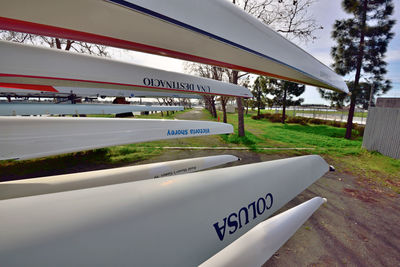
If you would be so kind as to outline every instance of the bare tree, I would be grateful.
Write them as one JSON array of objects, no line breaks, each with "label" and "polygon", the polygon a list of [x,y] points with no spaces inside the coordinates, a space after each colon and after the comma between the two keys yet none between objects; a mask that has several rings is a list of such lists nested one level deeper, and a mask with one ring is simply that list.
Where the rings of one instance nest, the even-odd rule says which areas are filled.
[{"label": "bare tree", "polygon": [[227,122],[226,105],[230,98],[226,96],[221,96],[219,99],[223,113],[223,122],[226,123],[227,123]]},{"label": "bare tree", "polygon": [[[162,105],[169,106],[175,106],[179,103],[177,103],[175,98],[171,97],[165,97],[161,98],[162,102],[161,102],[159,98],[156,98],[158,102],[162,107]],[[167,111],[167,116],[169,116],[169,111]],[[174,114],[174,111],[171,111],[172,114]],[[163,117],[163,112],[162,115]]]},{"label": "bare tree", "polygon": [[[316,0],[232,0],[232,3],[258,19],[288,39],[294,41],[305,42],[316,39],[313,32],[322,28],[308,12],[309,8]],[[243,100],[240,96],[236,98],[238,110],[238,136],[245,136],[244,125]],[[240,85],[242,83],[242,79],[248,78],[248,73],[240,72],[236,70],[223,70],[227,73],[229,82]],[[195,67],[202,64],[192,63],[192,70],[198,70],[203,68]],[[191,73],[195,73],[202,76],[201,72],[192,71]]]},{"label": "bare tree", "polygon": [[[221,81],[225,80],[227,81],[228,77],[225,69],[218,67],[209,65],[187,62],[184,67],[186,72],[196,74],[202,77]],[[205,102],[205,106],[207,110],[209,110],[213,117],[217,119],[217,114],[215,104],[215,100],[216,100],[215,96],[203,95]],[[226,105],[228,98],[226,97],[220,97],[219,100],[220,100],[223,112],[224,122],[226,122]]]},{"label": "bare tree", "polygon": [[[95,44],[83,42],[76,41],[67,39],[63,39],[38,35],[33,34],[10,31],[6,31],[2,30],[4,31],[0,31],[0,39],[13,42],[29,44],[39,46],[43,46],[62,50],[69,51],[73,51],[79,53],[101,56],[105,57],[109,57],[106,46]],[[75,103],[81,99],[74,94],[72,94],[65,98],[61,101],[71,101],[72,104],[77,104]],[[117,102],[127,104],[125,98],[118,97],[114,100]]]},{"label": "bare tree", "polygon": [[108,57],[107,47],[101,45],[71,40],[65,39],[56,38],[25,33],[16,32],[10,31],[0,31],[0,39],[21,43],[34,44],[32,45],[48,46],[48,47],[60,49],[68,51],[74,51],[80,53],[89,54]]},{"label": "bare tree", "polygon": [[25,33],[10,31],[0,31],[0,39],[19,43],[23,43],[42,46],[47,46],[47,47],[60,49],[68,51],[74,51],[80,53],[109,57],[106,46],[95,44],[65,39],[56,38]]},{"label": "bare tree", "polygon": [[274,30],[280,33],[288,39],[305,42],[316,39],[316,38],[313,34],[316,30],[323,29],[308,12],[309,8],[317,0],[232,0],[233,3],[248,13],[260,20]]}]

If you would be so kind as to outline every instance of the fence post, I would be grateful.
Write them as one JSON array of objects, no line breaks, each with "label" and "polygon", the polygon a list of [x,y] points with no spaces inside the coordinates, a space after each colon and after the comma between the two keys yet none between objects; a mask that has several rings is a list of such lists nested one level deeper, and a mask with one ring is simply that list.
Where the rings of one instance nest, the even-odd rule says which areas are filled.
[{"label": "fence post", "polygon": [[364,109],[362,109],[361,123],[362,124],[363,124],[364,114]]}]

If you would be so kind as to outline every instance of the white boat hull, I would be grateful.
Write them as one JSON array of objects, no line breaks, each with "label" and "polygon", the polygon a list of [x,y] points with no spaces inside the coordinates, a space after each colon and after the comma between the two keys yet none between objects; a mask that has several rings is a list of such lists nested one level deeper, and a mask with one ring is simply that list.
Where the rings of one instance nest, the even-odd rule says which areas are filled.
[{"label": "white boat hull", "polygon": [[185,107],[179,106],[155,106],[114,104],[110,105],[104,104],[57,104],[39,103],[35,104],[29,103],[0,103],[0,116],[30,115],[60,114],[63,115],[94,114],[114,114],[130,112],[161,111],[183,111]]},{"label": "white boat hull", "polygon": [[237,85],[180,73],[166,71],[93,56],[84,55],[55,49],[38,47],[8,42],[0,41],[0,87],[20,87],[28,85],[46,88],[46,90],[55,92],[55,87],[101,88],[106,89],[128,90],[172,92],[177,92],[178,94],[189,93],[248,97],[252,97],[251,92],[246,88]]},{"label": "white boat hull", "polygon": [[[47,86],[37,86],[26,84],[8,84],[0,83],[0,91],[0,96],[21,97],[67,97],[73,94],[78,97],[147,97],[154,98],[161,97],[184,98],[198,99],[203,97],[198,94],[194,94],[164,91],[143,91],[124,89],[96,88],[59,87]],[[1,87],[6,85],[9,87]]]},{"label": "white boat hull", "polygon": [[212,156],[180,160],[141,165],[78,173],[36,178],[5,182],[0,183],[0,200],[14,198],[38,195],[75,190],[109,185],[149,179],[153,179],[199,171],[218,166],[238,160],[237,156],[227,155]]},{"label": "white boat hull", "polygon": [[115,0],[103,1],[77,0],[64,2],[47,0],[33,1],[15,0],[0,3],[0,28],[5,29],[91,42],[172,57],[256,73],[339,91],[348,92],[347,86],[342,78],[316,59],[251,16],[225,0],[198,1],[194,0],[172,0],[168,1],[156,0]]},{"label": "white boat hull", "polygon": [[207,261],[200,265],[200,267],[215,267],[213,266],[223,267],[262,266],[305,222],[326,200],[320,197],[314,197],[314,198],[275,216],[259,224],[228,246],[219,252]]},{"label": "white boat hull", "polygon": [[330,166],[319,156],[303,156],[293,158],[220,169],[169,177],[80,190],[0,201],[0,206],[2,237],[0,241],[0,258],[4,266],[120,266],[196,266],[202,263],[271,215],[327,172]]},{"label": "white boat hull", "polygon": [[132,119],[102,118],[43,117],[0,117],[0,118],[0,124],[2,129],[0,132],[0,160],[13,159],[27,159],[87,150],[119,145],[166,139],[203,136],[219,134],[233,133],[233,126],[229,124],[208,121]]}]

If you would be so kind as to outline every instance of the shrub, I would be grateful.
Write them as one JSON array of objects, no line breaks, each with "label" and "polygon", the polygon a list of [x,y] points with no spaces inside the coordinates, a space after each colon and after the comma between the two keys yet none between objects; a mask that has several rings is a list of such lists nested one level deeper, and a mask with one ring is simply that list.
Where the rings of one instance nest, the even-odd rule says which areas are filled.
[{"label": "shrub", "polygon": [[260,114],[264,117],[262,118],[268,119],[273,115],[269,113],[264,113],[266,114]]},{"label": "shrub", "polygon": [[[268,119],[272,122],[281,122],[282,120],[282,114],[272,114]],[[288,116],[285,116],[285,120],[287,117]]]},{"label": "shrub", "polygon": [[301,117],[295,116],[297,117],[290,117],[285,121],[288,123],[295,123],[303,125],[307,125],[308,119],[309,118]]},{"label": "shrub", "polygon": [[264,113],[263,115],[262,113],[259,115],[255,115],[251,116],[252,119],[257,120],[264,119],[268,119],[270,118],[272,114],[268,113]]},{"label": "shrub", "polygon": [[341,126],[341,122],[337,121],[330,121],[330,125],[334,127],[340,128]]},{"label": "shrub", "polygon": [[320,119],[313,118],[309,120],[309,123],[320,125],[320,124],[324,124],[324,121]]},{"label": "shrub", "polygon": [[357,131],[358,132],[358,136],[362,136],[361,137],[364,135],[365,127],[366,126],[355,124],[353,125],[353,129]]}]

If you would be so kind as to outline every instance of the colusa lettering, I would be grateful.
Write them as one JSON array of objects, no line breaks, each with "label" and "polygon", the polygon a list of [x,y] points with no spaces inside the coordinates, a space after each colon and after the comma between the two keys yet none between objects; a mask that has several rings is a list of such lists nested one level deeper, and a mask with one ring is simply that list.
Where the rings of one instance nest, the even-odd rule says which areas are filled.
[{"label": "colusa lettering", "polygon": [[164,88],[189,91],[198,92],[210,93],[212,91],[211,90],[210,86],[183,82],[175,81],[169,81],[160,79],[148,78],[147,77],[143,79],[143,84],[146,86]]},{"label": "colusa lettering", "polygon": [[240,229],[251,221],[256,219],[258,215],[262,215],[265,211],[270,209],[273,204],[273,197],[271,193],[267,193],[265,197],[260,197],[258,200],[251,203],[247,206],[241,207],[237,213],[232,213],[228,216],[223,219],[221,225],[217,222],[213,224],[215,230],[221,242],[224,238],[228,227],[228,234],[230,235],[235,233],[239,229]]}]

